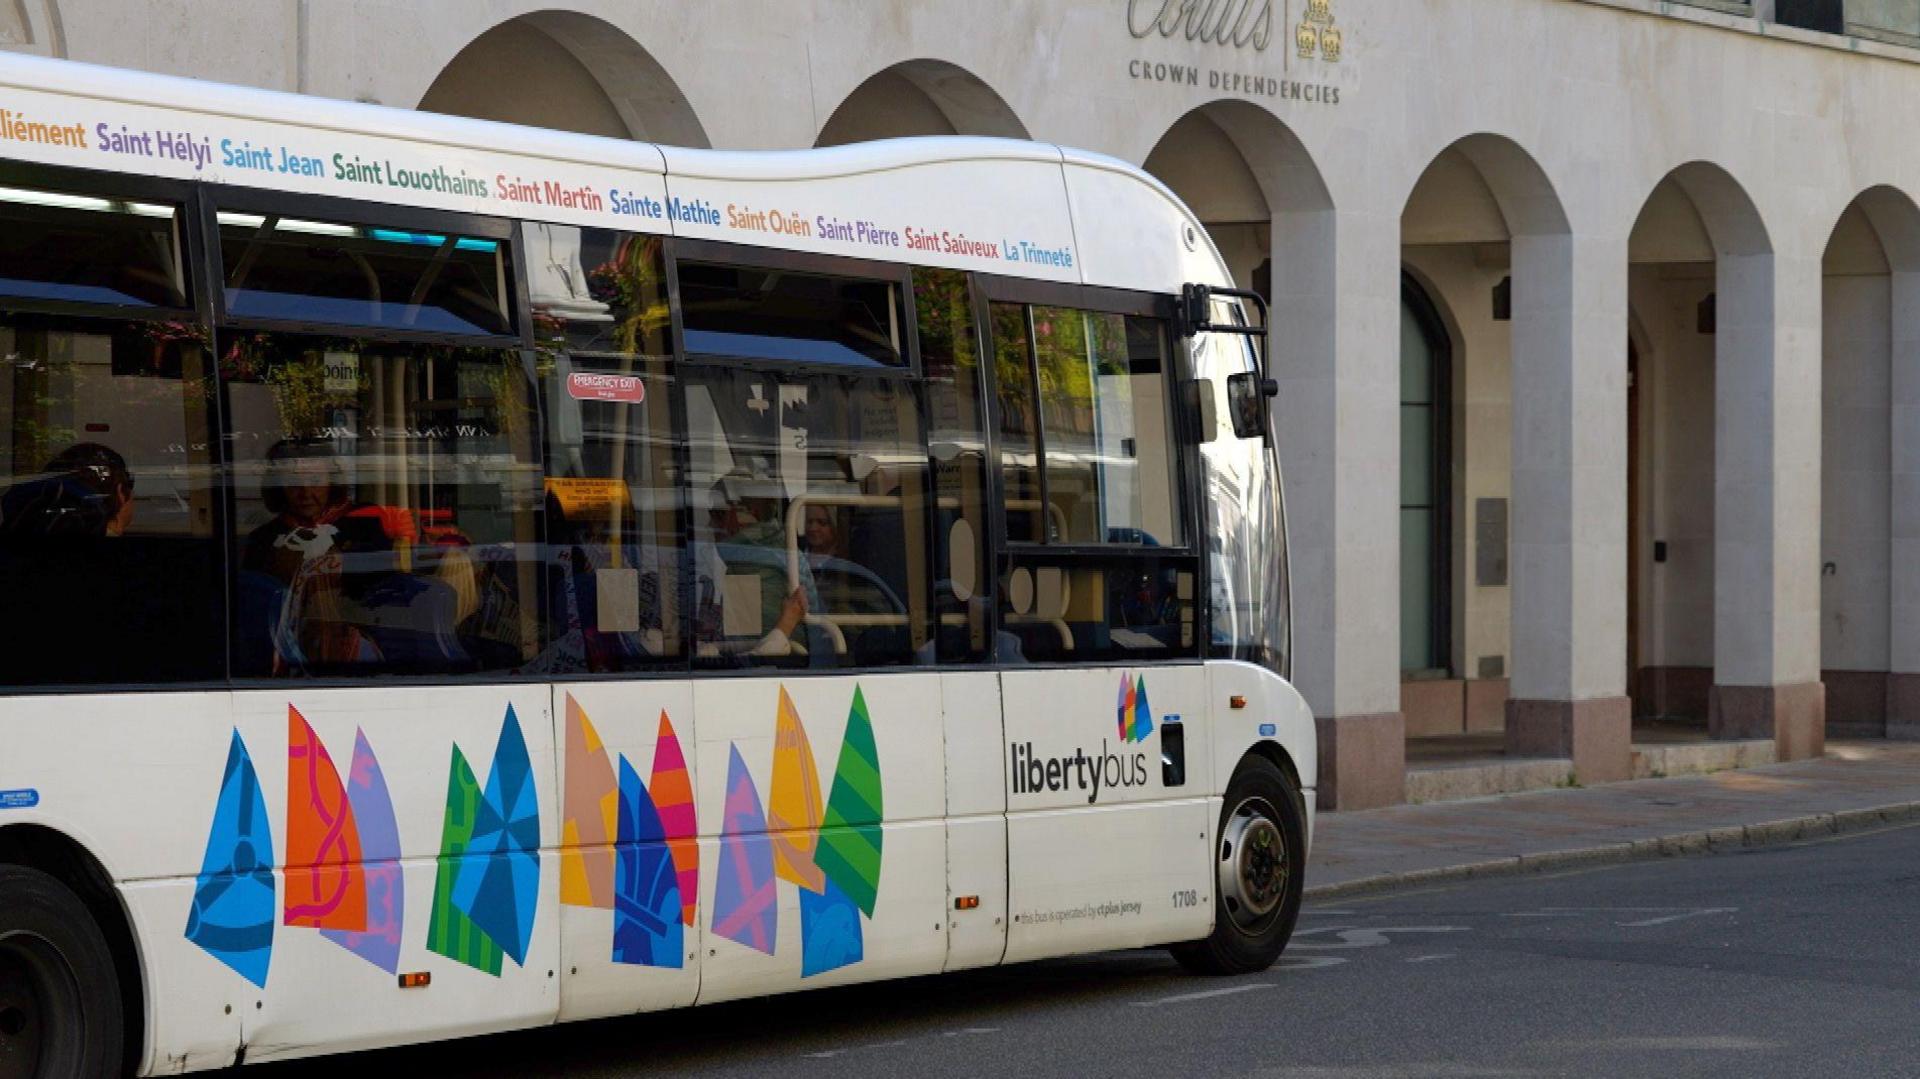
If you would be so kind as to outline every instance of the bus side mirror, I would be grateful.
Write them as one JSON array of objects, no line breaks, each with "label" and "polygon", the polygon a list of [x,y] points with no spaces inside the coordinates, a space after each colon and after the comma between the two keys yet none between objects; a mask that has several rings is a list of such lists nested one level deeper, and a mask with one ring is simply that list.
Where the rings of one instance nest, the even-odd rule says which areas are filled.
[{"label": "bus side mirror", "polygon": [[1193,426],[1195,441],[1199,444],[1207,444],[1216,440],[1218,432],[1218,417],[1213,380],[1204,378],[1197,378],[1187,381],[1188,407]]},{"label": "bus side mirror", "polygon": [[1252,371],[1228,375],[1227,386],[1228,407],[1236,436],[1243,439],[1262,438],[1267,434],[1268,398],[1277,395],[1277,384]]}]

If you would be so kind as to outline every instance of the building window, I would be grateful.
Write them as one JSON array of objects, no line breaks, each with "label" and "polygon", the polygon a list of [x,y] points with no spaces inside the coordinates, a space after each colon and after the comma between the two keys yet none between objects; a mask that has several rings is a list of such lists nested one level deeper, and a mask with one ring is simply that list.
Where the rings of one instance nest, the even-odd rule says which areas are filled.
[{"label": "building window", "polygon": [[1450,605],[1451,537],[1449,475],[1452,457],[1450,431],[1451,348],[1445,329],[1431,300],[1417,283],[1403,274],[1401,336],[1401,600],[1402,670],[1408,676],[1446,676],[1450,668]]}]

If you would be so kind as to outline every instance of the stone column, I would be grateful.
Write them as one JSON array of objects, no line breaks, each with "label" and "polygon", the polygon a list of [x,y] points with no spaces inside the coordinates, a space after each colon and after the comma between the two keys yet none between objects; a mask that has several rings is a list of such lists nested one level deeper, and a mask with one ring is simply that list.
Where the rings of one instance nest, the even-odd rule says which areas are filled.
[{"label": "stone column", "polygon": [[1391,217],[1342,210],[1274,215],[1273,372],[1282,388],[1275,407],[1276,435],[1286,475],[1292,567],[1295,679],[1316,715],[1319,738],[1318,805],[1331,809],[1361,809],[1402,802],[1405,794],[1405,727],[1399,704],[1398,355],[1399,220]]},{"label": "stone column", "polygon": [[1890,418],[1891,422],[1890,559],[1890,646],[1886,712],[1887,736],[1920,741],[1920,272],[1893,272],[1891,284]]},{"label": "stone column", "polygon": [[1773,738],[1781,761],[1818,756],[1824,751],[1824,688],[1820,681],[1819,632],[1820,424],[1820,304],[1822,272],[1820,258],[1774,254],[1722,254],[1717,277],[1715,532],[1715,681],[1710,702],[1709,728],[1715,738]]},{"label": "stone column", "polygon": [[1626,245],[1623,239],[1559,234],[1513,238],[1512,474],[1514,537],[1512,554],[1513,690],[1508,706],[1507,743],[1509,755],[1571,757],[1578,780],[1588,785],[1631,777],[1631,705],[1625,691],[1626,569]]}]

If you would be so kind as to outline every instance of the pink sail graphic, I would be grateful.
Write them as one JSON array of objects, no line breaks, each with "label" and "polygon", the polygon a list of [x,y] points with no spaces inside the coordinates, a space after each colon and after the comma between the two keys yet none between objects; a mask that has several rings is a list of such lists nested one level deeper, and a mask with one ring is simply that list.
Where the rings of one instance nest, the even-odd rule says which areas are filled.
[{"label": "pink sail graphic", "polygon": [[771,849],[761,799],[737,747],[731,747],[715,891],[712,929],[715,934],[772,956],[775,952],[777,924],[776,886]]},{"label": "pink sail graphic", "polygon": [[675,869],[682,906],[682,923],[688,927],[694,924],[698,892],[698,873],[699,857],[696,812],[691,780],[681,746],[667,712],[663,709],[660,714],[658,733],[648,789],[659,815]]}]

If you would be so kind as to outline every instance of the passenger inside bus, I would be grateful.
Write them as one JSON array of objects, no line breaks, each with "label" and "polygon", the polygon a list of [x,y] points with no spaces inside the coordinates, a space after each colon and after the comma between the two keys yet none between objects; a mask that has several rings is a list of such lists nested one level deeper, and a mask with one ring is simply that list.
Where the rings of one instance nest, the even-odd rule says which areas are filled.
[{"label": "passenger inside bus", "polygon": [[694,549],[695,575],[694,623],[701,656],[746,656],[772,658],[793,655],[795,642],[812,655],[808,636],[800,632],[809,610],[816,606],[810,595],[813,578],[804,564],[800,585],[783,590],[764,587],[768,569],[780,569],[779,581],[785,582],[785,526],[781,500],[741,472],[715,483],[708,494],[706,527],[698,530]]},{"label": "passenger inside bus", "polygon": [[[275,675],[377,661],[381,652],[346,612],[351,598],[365,596],[383,566],[370,566],[366,557],[355,558],[349,568],[349,557],[383,554],[412,539],[411,518],[352,501],[330,445],[317,440],[282,439],[268,450],[261,499],[272,517],[250,531],[242,547],[240,586],[244,610],[251,605],[271,622],[272,671]],[[242,624],[242,637],[259,626]]]},{"label": "passenger inside bus", "polygon": [[310,675],[377,664],[414,669],[458,669],[477,663],[473,637],[462,628],[483,606],[484,568],[472,553],[470,541],[439,512],[373,504],[352,498],[331,445],[322,439],[282,439],[269,450],[261,500],[273,516],[250,531],[242,545],[238,585],[241,615],[237,665],[249,674]]},{"label": "passenger inside bus", "polygon": [[13,486],[0,499],[0,532],[10,537],[85,537],[102,538],[123,536],[132,522],[134,509],[133,480],[123,455],[100,443],[76,443],[47,462],[42,475]]},{"label": "passenger inside bus", "polygon": [[180,612],[179,581],[194,584],[192,550],[168,537],[135,534],[135,479],[122,453],[98,442],[82,442],[65,448],[0,494],[0,594],[13,630],[0,654],[0,683],[15,685],[97,682],[110,670],[115,678],[165,678],[169,661],[197,675],[203,667],[187,664],[196,642],[177,639],[190,623]]}]

